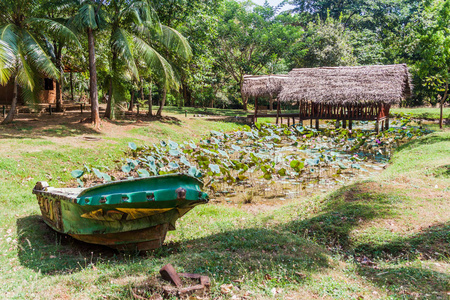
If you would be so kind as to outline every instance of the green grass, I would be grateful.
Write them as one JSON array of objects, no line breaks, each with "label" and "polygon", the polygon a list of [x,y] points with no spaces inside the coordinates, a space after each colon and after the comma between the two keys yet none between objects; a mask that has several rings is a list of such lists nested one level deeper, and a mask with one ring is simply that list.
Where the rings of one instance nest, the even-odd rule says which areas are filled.
[{"label": "green grass", "polygon": [[[415,118],[435,119],[439,119],[440,117],[440,108],[426,108],[420,107],[422,108],[394,108],[390,110],[391,114],[396,114],[405,113],[410,114]],[[443,118],[450,119],[450,107],[449,109],[448,107],[443,109]]]},{"label": "green grass", "polygon": [[[448,159],[450,155],[450,131],[438,132],[413,141],[397,150],[390,165],[381,175],[362,182],[356,182],[326,194],[308,195],[285,203],[275,202],[244,204],[222,202],[199,206],[178,221],[176,231],[170,232],[163,247],[145,254],[121,253],[103,247],[81,243],[67,236],[56,234],[42,221],[36,199],[30,192],[36,181],[47,180],[53,186],[63,186],[71,180],[70,171],[87,163],[92,165],[113,167],[129,141],[144,143],[169,138],[178,142],[198,138],[209,130],[233,130],[242,125],[234,122],[216,122],[205,117],[185,119],[182,113],[178,122],[152,121],[130,129],[123,135],[100,133],[101,141],[89,142],[80,140],[70,145],[63,143],[77,134],[51,133],[51,144],[40,138],[7,138],[2,141],[5,152],[0,155],[0,203],[4,209],[0,216],[0,250],[1,280],[0,293],[4,299],[134,299],[129,288],[141,288],[148,297],[158,288],[159,268],[171,262],[177,270],[208,275],[212,281],[211,298],[251,295],[254,299],[307,299],[315,297],[341,299],[447,299],[450,288],[450,220]],[[228,294],[221,294],[221,284],[231,284],[236,288]],[[40,150],[36,152],[24,151],[26,147]],[[22,151],[9,151],[16,148]]]}]

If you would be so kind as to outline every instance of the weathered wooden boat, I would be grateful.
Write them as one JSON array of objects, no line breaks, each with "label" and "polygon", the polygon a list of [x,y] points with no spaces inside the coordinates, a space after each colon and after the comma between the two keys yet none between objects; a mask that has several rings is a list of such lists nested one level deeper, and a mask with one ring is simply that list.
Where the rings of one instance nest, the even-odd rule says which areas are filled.
[{"label": "weathered wooden boat", "polygon": [[203,185],[200,180],[185,174],[171,174],[167,175],[111,182],[87,188],[59,188],[49,187],[46,182],[38,182],[32,191],[37,197],[44,221],[53,229],[58,232],[69,235],[84,242],[103,245],[122,250],[146,250],[155,249],[161,246],[168,230],[175,230],[175,221],[197,205],[208,202],[208,195],[200,190]]}]

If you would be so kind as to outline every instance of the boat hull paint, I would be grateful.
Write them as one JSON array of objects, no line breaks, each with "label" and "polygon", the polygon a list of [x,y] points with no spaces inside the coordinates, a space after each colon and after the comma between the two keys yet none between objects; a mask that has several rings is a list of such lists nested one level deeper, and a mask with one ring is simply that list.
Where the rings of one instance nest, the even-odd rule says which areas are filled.
[{"label": "boat hull paint", "polygon": [[[200,192],[201,183],[184,175],[180,175],[180,183],[173,185],[177,178],[169,177],[171,183],[166,186],[164,192],[160,184],[162,179],[158,176],[159,194],[168,195],[172,198],[164,198],[157,195],[157,201],[140,201],[134,202],[130,201],[112,204],[103,204],[85,205],[82,197],[86,194],[85,190],[78,195],[71,198],[60,196],[64,189],[58,189],[59,194],[53,193],[51,189],[33,190],[36,195],[44,221],[53,229],[58,232],[69,235],[84,242],[103,245],[122,250],[147,250],[159,248],[162,244],[168,230],[175,230],[175,221],[197,205],[207,202],[207,194]],[[134,180],[132,194],[127,194],[126,183],[119,182],[123,189],[111,184],[103,185],[96,190],[103,194],[107,195],[108,199],[116,197],[111,192],[132,196],[137,193]],[[189,199],[172,197],[171,190],[180,185],[188,190]],[[98,198],[107,196],[98,196],[95,189],[91,188],[88,190],[90,199]],[[141,181],[143,189],[152,185],[151,177]]]}]

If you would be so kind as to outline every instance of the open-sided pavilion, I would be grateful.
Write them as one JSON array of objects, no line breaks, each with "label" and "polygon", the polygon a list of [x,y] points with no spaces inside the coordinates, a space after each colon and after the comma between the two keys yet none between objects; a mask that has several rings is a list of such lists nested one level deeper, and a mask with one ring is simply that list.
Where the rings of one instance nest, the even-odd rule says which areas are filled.
[{"label": "open-sided pavilion", "polygon": [[[301,122],[315,119],[317,129],[320,119],[329,119],[342,121],[344,126],[351,128],[353,120],[375,121],[377,132],[380,126],[384,129],[389,128],[389,110],[391,105],[399,102],[411,96],[412,86],[408,70],[405,64],[382,65],[339,67],[305,68],[294,69],[286,75],[246,76],[244,81],[243,90],[244,94],[255,99],[255,113],[249,116],[254,123],[260,117],[276,117],[277,121],[284,117],[293,122],[297,119]],[[267,97],[277,98],[277,114],[263,113],[258,109],[258,98]],[[280,103],[296,103],[298,107],[298,112],[284,114],[280,112]]]}]

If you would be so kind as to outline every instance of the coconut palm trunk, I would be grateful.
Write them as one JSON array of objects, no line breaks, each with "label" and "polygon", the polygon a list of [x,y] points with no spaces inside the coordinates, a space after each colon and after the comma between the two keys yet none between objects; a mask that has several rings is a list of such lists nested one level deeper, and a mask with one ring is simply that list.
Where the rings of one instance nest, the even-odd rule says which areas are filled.
[{"label": "coconut palm trunk", "polygon": [[167,89],[165,85],[164,84],[163,88],[160,104],[160,106],[158,110],[156,115],[160,117],[161,117],[162,113],[162,110],[164,106],[166,101]]},{"label": "coconut palm trunk", "polygon": [[114,117],[112,102],[112,78],[110,78],[108,94],[108,97],[106,110],[104,116],[106,118],[111,119],[115,118]]},{"label": "coconut palm trunk", "polygon": [[95,51],[95,39],[93,30],[89,27],[87,30],[88,37],[89,59],[90,86],[91,111],[92,124],[97,128],[100,126],[99,109],[98,99],[97,78],[96,68]]},{"label": "coconut palm trunk", "polygon": [[56,111],[60,113],[63,109],[62,97],[63,79],[62,55],[62,51],[60,47],[58,49],[59,45],[55,45],[56,53],[56,61],[55,65],[58,69],[60,74],[58,80],[56,80]]},{"label": "coconut palm trunk", "polygon": [[17,80],[15,75],[14,80],[13,97],[10,110],[9,111],[6,117],[1,124],[7,124],[12,122],[14,118],[17,106],[18,96]]},{"label": "coconut palm trunk", "polygon": [[150,79],[149,84],[149,94],[148,103],[149,107],[148,111],[148,115],[151,116],[153,115],[152,110],[152,83]]},{"label": "coconut palm trunk", "polygon": [[443,127],[443,107],[448,95],[448,82],[446,82],[445,86],[445,90],[444,95],[441,99],[440,104],[440,115],[439,124],[441,130]]}]

